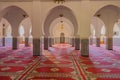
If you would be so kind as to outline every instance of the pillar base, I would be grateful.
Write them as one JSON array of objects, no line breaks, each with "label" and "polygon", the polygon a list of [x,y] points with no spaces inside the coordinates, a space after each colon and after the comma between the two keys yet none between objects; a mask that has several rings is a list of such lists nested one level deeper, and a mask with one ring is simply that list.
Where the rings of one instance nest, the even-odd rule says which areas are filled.
[{"label": "pillar base", "polygon": [[18,49],[19,43],[18,44],[18,39],[15,37],[13,37],[12,44],[12,49],[14,50]]},{"label": "pillar base", "polygon": [[75,38],[75,50],[80,50],[80,38]]},{"label": "pillar base", "polygon": [[75,47],[75,39],[73,38],[71,38],[72,42],[72,47]]},{"label": "pillar base", "polygon": [[110,50],[114,50],[112,49],[107,49]]},{"label": "pillar base", "polygon": [[49,46],[52,47],[52,38],[49,38]]},{"label": "pillar base", "polygon": [[40,39],[35,39],[34,37],[33,42],[33,56],[40,56],[42,53],[42,46],[40,46],[41,44],[40,43]]},{"label": "pillar base", "polygon": [[3,37],[2,40],[2,46],[5,46],[5,37]]},{"label": "pillar base", "polygon": [[85,57],[89,57],[89,40],[87,39],[81,39],[81,56]]},{"label": "pillar base", "polygon": [[92,45],[93,45],[93,38],[91,36],[89,39],[89,44]]},{"label": "pillar base", "polygon": [[54,45],[54,38],[51,38],[51,45]]},{"label": "pillar base", "polygon": [[82,55],[82,57],[89,57],[89,55]]},{"label": "pillar base", "polygon": [[100,38],[96,38],[96,46],[99,47],[100,47]]},{"label": "pillar base", "polygon": [[25,47],[28,47],[29,45],[29,38],[26,37],[25,40]]},{"label": "pillar base", "polygon": [[48,37],[44,37],[44,49],[47,50],[48,50],[48,40],[49,42]]},{"label": "pillar base", "polygon": [[113,50],[113,38],[105,38],[107,39],[106,42],[106,49],[109,50]]}]

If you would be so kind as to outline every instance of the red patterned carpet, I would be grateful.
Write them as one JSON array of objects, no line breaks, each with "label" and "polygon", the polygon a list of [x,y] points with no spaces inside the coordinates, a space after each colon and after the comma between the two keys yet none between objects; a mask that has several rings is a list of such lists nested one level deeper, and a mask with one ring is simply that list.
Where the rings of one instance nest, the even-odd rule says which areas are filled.
[{"label": "red patterned carpet", "polygon": [[83,76],[81,76],[80,69],[78,68],[73,56],[72,51],[73,53],[74,48],[67,44],[64,44],[59,47],[61,48],[58,48],[58,45],[54,45],[53,47],[49,48],[49,51],[45,50],[44,49],[43,54],[42,56],[34,57],[32,55],[32,48],[30,47],[21,47],[17,50],[11,50],[11,48],[10,47],[6,47],[0,48],[0,80],[79,80],[83,79],[85,80]]},{"label": "red patterned carpet", "polygon": [[113,51],[111,50],[105,50],[104,46],[100,47],[90,46],[90,56],[89,58],[85,58],[80,56],[80,58],[79,62],[81,67],[83,71],[87,76],[88,79],[93,80],[120,80],[120,56],[119,51],[120,53],[120,47],[118,46],[114,46],[114,50]]},{"label": "red patterned carpet", "polygon": [[120,50],[120,48],[119,47],[115,47],[115,50],[111,51],[106,50],[102,47],[96,48],[98,47],[92,46],[90,46],[90,57],[84,57],[80,56],[80,51],[76,50],[74,50],[74,48],[67,44],[56,44],[58,45],[53,45],[53,47],[50,47],[48,51],[46,50],[43,51],[43,55],[41,56],[33,57],[32,51],[32,47],[21,47],[17,50],[12,50],[11,47],[0,47],[0,80],[120,80],[120,54],[118,53]]},{"label": "red patterned carpet", "polygon": [[21,76],[28,74],[25,72],[29,72],[30,68],[31,70],[33,66],[39,62],[40,58],[38,57],[33,57],[32,54],[32,49],[30,47],[26,48],[21,47],[20,49],[16,50],[11,50],[11,47],[0,47],[0,80],[23,80],[19,78],[23,77]]}]

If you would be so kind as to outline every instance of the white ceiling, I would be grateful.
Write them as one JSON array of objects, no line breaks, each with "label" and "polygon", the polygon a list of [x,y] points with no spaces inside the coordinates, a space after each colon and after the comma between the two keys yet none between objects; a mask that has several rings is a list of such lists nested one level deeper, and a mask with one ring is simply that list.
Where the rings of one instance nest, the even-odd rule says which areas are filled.
[{"label": "white ceiling", "polygon": [[[0,2],[30,2],[35,0],[0,0]],[[114,1],[112,0],[64,0],[67,1]],[[43,2],[53,1],[55,0],[39,0]],[[120,1],[120,0],[113,0],[116,1]]]}]

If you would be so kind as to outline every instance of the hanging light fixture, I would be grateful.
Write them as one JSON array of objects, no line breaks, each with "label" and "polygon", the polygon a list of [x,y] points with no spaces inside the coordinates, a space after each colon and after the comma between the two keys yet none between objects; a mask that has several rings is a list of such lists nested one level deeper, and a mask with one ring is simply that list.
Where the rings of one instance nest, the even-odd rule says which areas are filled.
[{"label": "hanging light fixture", "polygon": [[64,29],[64,25],[65,24],[61,23],[61,27],[60,27],[62,31]]},{"label": "hanging light fixture", "polygon": [[60,24],[60,29],[63,30],[64,28],[64,23],[63,18],[64,14],[63,16],[62,6],[60,5],[58,9],[59,9],[59,14],[60,22],[61,26]]},{"label": "hanging light fixture", "polygon": [[64,28],[64,26],[62,18],[63,18],[63,14],[61,14],[59,15],[61,19],[60,18],[61,27],[60,27],[62,31]]},{"label": "hanging light fixture", "polygon": [[64,0],[54,0],[54,2],[60,4],[61,3],[62,4],[66,1]]},{"label": "hanging light fixture", "polygon": [[5,24],[3,24],[3,36],[5,36]]}]

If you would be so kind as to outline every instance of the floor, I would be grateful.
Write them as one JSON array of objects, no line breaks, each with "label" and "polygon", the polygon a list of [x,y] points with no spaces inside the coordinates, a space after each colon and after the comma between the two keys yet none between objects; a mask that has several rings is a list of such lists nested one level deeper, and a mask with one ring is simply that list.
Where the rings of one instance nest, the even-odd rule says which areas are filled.
[{"label": "floor", "polygon": [[43,50],[43,55],[41,56],[32,56],[32,47],[27,47],[19,46],[21,47],[17,50],[12,50],[11,47],[0,47],[0,80],[120,80],[120,47],[118,46],[114,46],[114,50],[109,50],[111,51],[105,50],[105,46],[103,44],[101,47],[89,46],[90,48],[90,57],[84,57],[80,56],[80,52],[79,50],[75,50],[73,49],[75,48],[68,44],[56,44],[49,48],[49,50]]}]

